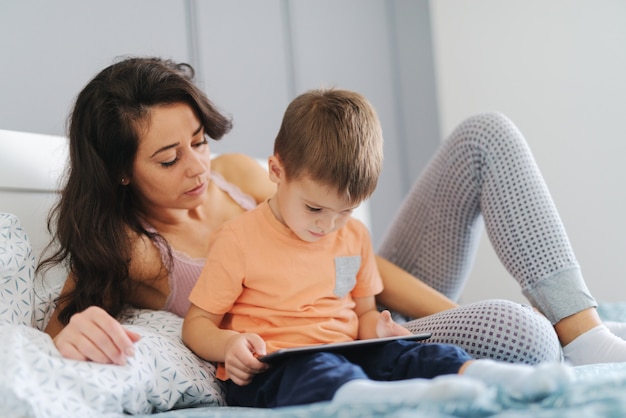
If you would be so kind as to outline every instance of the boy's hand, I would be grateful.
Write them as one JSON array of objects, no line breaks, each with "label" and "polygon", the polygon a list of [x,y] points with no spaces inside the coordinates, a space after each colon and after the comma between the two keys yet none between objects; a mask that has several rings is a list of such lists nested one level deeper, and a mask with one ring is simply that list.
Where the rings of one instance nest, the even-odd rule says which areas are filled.
[{"label": "boy's hand", "polygon": [[389,311],[385,310],[380,313],[376,328],[376,333],[378,338],[397,336],[410,335],[411,333],[409,330],[398,324],[393,320]]},{"label": "boy's hand", "polygon": [[259,374],[266,370],[269,366],[265,363],[260,362],[257,358],[266,354],[266,348],[264,340],[257,334],[248,333],[236,334],[228,340],[225,349],[225,369],[230,379],[236,384],[241,386],[246,385],[251,381],[255,374]]}]

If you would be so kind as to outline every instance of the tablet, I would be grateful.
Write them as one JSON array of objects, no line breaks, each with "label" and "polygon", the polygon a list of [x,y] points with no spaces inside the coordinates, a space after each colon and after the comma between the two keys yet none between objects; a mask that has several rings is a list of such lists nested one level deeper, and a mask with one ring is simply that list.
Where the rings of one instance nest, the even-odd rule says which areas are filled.
[{"label": "tablet", "polygon": [[258,358],[261,362],[271,363],[281,360],[293,355],[300,354],[322,352],[344,352],[358,348],[363,348],[378,345],[397,340],[422,341],[431,337],[431,333],[419,333],[410,335],[371,339],[357,340],[346,342],[325,344],[309,346],[281,349],[264,356]]}]

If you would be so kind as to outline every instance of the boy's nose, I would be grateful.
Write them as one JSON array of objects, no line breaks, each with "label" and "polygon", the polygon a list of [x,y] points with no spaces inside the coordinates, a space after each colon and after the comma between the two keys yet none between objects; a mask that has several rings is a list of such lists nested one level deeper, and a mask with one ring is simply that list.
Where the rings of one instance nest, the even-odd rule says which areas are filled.
[{"label": "boy's nose", "polygon": [[324,217],[318,220],[317,225],[324,233],[330,232],[334,227],[335,221],[334,217],[330,216],[326,217]]}]

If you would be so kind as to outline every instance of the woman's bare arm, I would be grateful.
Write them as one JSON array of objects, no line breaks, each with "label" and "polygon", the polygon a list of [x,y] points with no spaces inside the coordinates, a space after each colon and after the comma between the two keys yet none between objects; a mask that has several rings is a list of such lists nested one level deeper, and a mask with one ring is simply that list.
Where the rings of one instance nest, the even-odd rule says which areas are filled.
[{"label": "woman's bare arm", "polygon": [[[97,307],[89,307],[84,311],[73,315],[68,324],[64,326],[59,320],[58,316],[62,306],[57,306],[50,319],[45,330],[53,339],[55,345],[63,357],[81,361],[92,361],[100,363],[124,365],[127,359],[134,354],[133,344],[140,339],[139,335],[126,329],[114,318],[101,308]],[[62,294],[71,291],[73,284],[73,279],[69,276],[62,290]]]},{"label": "woman's bare arm", "polygon": [[212,160],[212,169],[217,171],[229,182],[236,185],[245,193],[253,197],[257,203],[265,201],[275,193],[277,187],[269,179],[267,168],[263,166],[256,160],[246,155],[233,153],[221,155]]},{"label": "woman's bare arm", "polygon": [[[63,357],[75,360],[88,361],[110,364],[125,364],[128,357],[134,355],[134,343],[140,339],[140,335],[128,330],[120,324],[118,320],[110,315],[102,308],[95,306],[90,307],[73,315],[66,326],[59,319],[59,313],[64,307],[61,302],[55,309],[44,331],[51,336],[55,345]],[[161,293],[156,286],[160,281],[153,278],[162,271],[159,254],[147,238],[137,238],[133,247],[134,256],[129,267],[132,277],[143,277],[134,288],[136,294],[130,295],[130,299],[139,306],[148,307],[156,306],[163,301],[166,296]],[[65,295],[73,290],[75,280],[70,274],[66,280],[60,295]],[[150,294],[150,298],[146,298],[146,294]]]},{"label": "woman's bare arm", "polygon": [[376,255],[376,259],[379,271],[383,280],[384,288],[383,292],[376,297],[378,303],[392,310],[413,318],[419,318],[443,311],[449,309],[457,307],[457,304],[442,294],[382,257]]}]

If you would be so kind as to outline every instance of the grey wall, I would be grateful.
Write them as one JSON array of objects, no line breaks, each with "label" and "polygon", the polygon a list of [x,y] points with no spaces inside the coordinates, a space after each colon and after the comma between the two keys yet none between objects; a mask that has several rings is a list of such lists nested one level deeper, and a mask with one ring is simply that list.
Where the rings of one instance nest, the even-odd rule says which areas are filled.
[{"label": "grey wall", "polygon": [[3,0],[0,5],[0,128],[58,135],[64,135],[66,118],[75,96],[93,75],[122,55],[156,55],[192,63],[197,69],[199,83],[214,102],[234,119],[234,129],[226,138],[212,146],[213,152],[242,152],[258,157],[268,156],[284,110],[291,99],[303,91],[322,86],[334,86],[357,90],[366,95],[378,110],[385,136],[385,165],[379,188],[370,201],[374,243],[379,241],[408,188],[438,144],[439,130],[430,31],[429,5],[427,1],[399,0],[386,1],[374,0],[236,0],[147,0],[92,2],[77,0]]},{"label": "grey wall", "polygon": [[[469,1],[435,0],[431,4],[442,134],[446,134],[464,118],[473,113],[496,110],[506,113],[523,132],[533,152],[561,215],[589,288],[599,301],[623,301],[626,295],[626,191],[624,187],[626,142],[626,2],[622,0],[475,0]],[[476,263],[463,298],[464,303],[487,298],[505,298],[525,302],[518,285],[502,267],[487,240],[484,236]]]}]

